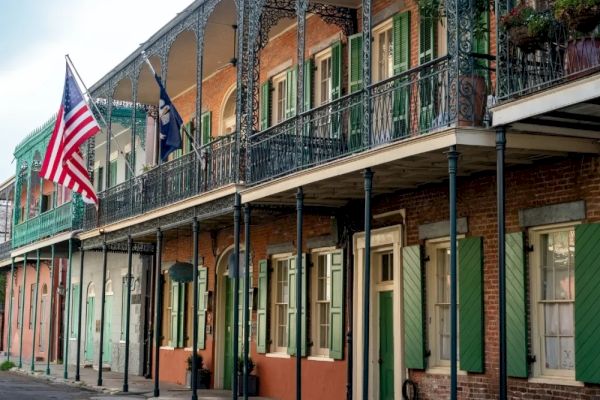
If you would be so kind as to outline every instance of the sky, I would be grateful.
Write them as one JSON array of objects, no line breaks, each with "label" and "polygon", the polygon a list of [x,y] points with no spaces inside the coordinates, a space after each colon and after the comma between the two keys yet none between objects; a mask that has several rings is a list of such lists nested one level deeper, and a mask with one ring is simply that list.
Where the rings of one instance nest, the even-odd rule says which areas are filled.
[{"label": "sky", "polygon": [[90,87],[133,52],[141,44],[190,4],[193,0],[57,0],[50,1],[29,0],[3,1],[0,16],[0,124],[0,183],[15,174],[16,168],[13,153],[15,147],[25,136],[48,120],[59,108],[64,84],[65,66],[65,53],[69,55],[86,85]]}]

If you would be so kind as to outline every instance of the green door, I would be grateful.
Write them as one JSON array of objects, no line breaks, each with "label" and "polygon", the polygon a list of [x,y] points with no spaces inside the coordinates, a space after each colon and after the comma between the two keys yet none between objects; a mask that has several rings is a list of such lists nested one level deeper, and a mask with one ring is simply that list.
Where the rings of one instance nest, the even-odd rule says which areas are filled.
[{"label": "green door", "polygon": [[111,328],[113,299],[113,295],[106,295],[105,302],[104,328],[104,333],[103,344],[102,348],[103,354],[102,358],[104,364],[111,364],[112,348],[112,341]]},{"label": "green door", "polygon": [[226,281],[225,319],[225,338],[224,361],[224,370],[223,389],[232,389],[232,372],[233,354],[232,349],[233,327],[233,314],[232,310],[233,306],[233,285],[229,277],[223,277]]},{"label": "green door", "polygon": [[95,319],[94,312],[94,297],[88,297],[86,305],[86,328],[85,351],[85,360],[93,363],[94,351],[94,323]]},{"label": "green door", "polygon": [[384,291],[379,293],[379,369],[380,381],[379,388],[380,394],[379,398],[382,400],[394,399],[394,354],[393,331],[393,291]]}]

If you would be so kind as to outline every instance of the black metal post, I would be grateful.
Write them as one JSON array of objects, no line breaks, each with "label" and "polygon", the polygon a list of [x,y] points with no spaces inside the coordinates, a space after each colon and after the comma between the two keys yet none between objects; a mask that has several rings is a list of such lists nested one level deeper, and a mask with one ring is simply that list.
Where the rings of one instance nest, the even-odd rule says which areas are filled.
[{"label": "black metal post", "polygon": [[102,386],[103,354],[104,330],[105,307],[106,291],[107,260],[108,254],[108,248],[106,242],[103,242],[102,248],[103,254],[103,268],[101,285],[102,285],[101,305],[100,326],[99,358],[98,367],[98,377],[97,386]]},{"label": "black metal post", "polygon": [[197,389],[197,373],[198,367],[197,363],[198,335],[198,307],[199,303],[198,294],[198,283],[199,251],[198,247],[199,233],[199,222],[195,217],[192,224],[193,236],[193,314],[192,359],[191,384],[192,396],[192,400],[198,400]]},{"label": "black metal post", "polygon": [[50,376],[50,362],[52,346],[53,329],[54,321],[54,298],[55,292],[54,279],[55,277],[54,268],[55,246],[53,243],[51,246],[50,279],[51,281],[50,294],[50,302],[49,323],[47,345],[47,357],[46,374]]},{"label": "black metal post", "polygon": [[498,127],[496,135],[497,167],[497,198],[498,252],[499,284],[499,350],[500,354],[499,389],[499,400],[507,400],[507,347],[506,324],[506,279],[505,256],[505,177],[504,172],[506,137],[506,127]]},{"label": "black metal post", "polygon": [[364,172],[364,194],[365,198],[364,211],[365,246],[364,257],[363,286],[363,352],[362,356],[363,362],[362,399],[367,400],[369,397],[369,346],[370,320],[370,288],[371,266],[371,198],[373,173],[369,167]]},{"label": "black metal post", "polygon": [[457,328],[457,234],[456,222],[457,216],[456,183],[457,163],[458,155],[455,146],[451,146],[448,155],[449,179],[449,207],[450,229],[450,315],[451,363],[450,377],[451,383],[451,400],[457,400],[457,376],[458,368],[457,345],[458,332]]},{"label": "black metal post", "polygon": [[33,308],[33,334],[32,341],[31,364],[31,372],[34,372],[35,368],[35,351],[37,331],[37,320],[38,306],[39,286],[40,264],[40,251],[38,248],[37,252],[36,265],[36,274],[35,293],[33,301],[34,302],[33,306],[29,306]]},{"label": "black metal post", "polygon": [[80,267],[79,276],[80,286],[78,304],[79,304],[77,320],[77,339],[76,362],[76,371],[75,380],[79,382],[80,378],[81,341],[82,331],[82,310],[83,306],[82,302],[83,298],[83,287],[84,260],[85,252],[82,246],[80,249]]},{"label": "black metal post", "polygon": [[127,306],[126,310],[125,333],[125,348],[124,371],[124,375],[123,392],[128,392],[128,382],[129,360],[130,338],[131,305],[131,295],[132,273],[133,242],[131,235],[128,235],[128,244],[127,248],[128,254],[127,281]]},{"label": "black metal post", "polygon": [[245,237],[245,252],[244,287],[243,308],[244,306],[243,319],[243,361],[244,365],[243,372],[243,394],[244,400],[248,400],[248,361],[249,357],[250,335],[249,331],[250,327],[249,294],[251,277],[249,268],[250,264],[250,241],[251,205],[246,203],[244,211]]},{"label": "black metal post", "polygon": [[15,261],[14,256],[11,260],[11,274],[10,291],[9,312],[8,323],[7,346],[7,360],[10,361],[11,352],[12,322],[13,308],[14,286],[15,274],[14,269],[15,265]]},{"label": "black metal post", "polygon": [[296,278],[296,330],[295,334],[296,338],[296,399],[301,400],[301,383],[302,385],[301,374],[302,340],[301,327],[303,306],[302,301],[302,271],[303,267],[302,262],[303,242],[302,244],[303,226],[303,213],[304,195],[302,187],[298,187],[296,197],[297,219],[297,233]]},{"label": "black metal post", "polygon": [[347,325],[348,325],[346,337],[347,343],[347,379],[346,390],[347,392],[346,399],[351,400],[353,397],[353,335],[353,294],[354,274],[353,243],[351,235],[352,231],[346,227],[348,235],[346,239],[346,305]]},{"label": "black metal post", "polygon": [[25,253],[23,263],[23,275],[21,297],[20,323],[21,325],[20,329],[19,352],[19,362],[18,366],[20,370],[22,367],[23,338],[24,326],[24,316],[25,292],[26,280],[27,258],[27,253]]},{"label": "black metal post", "polygon": [[240,227],[241,197],[237,192],[235,196],[234,215],[234,257],[233,276],[229,277],[233,279],[234,286],[233,301],[233,345],[232,354],[233,360],[231,373],[233,373],[232,386],[232,399],[237,400],[238,398],[238,376],[237,372],[238,362],[238,349],[239,345],[238,341],[239,329],[239,264],[240,238]]},{"label": "black metal post", "polygon": [[71,297],[72,287],[71,283],[72,279],[72,263],[73,243],[73,239],[69,239],[68,248],[68,263],[67,284],[65,290],[66,302],[65,306],[64,327],[64,347],[63,351],[64,355],[63,360],[64,367],[63,374],[63,379],[68,379],[68,372],[69,334],[69,327],[71,308]]},{"label": "black metal post", "polygon": [[160,349],[162,330],[162,276],[161,272],[162,264],[162,244],[163,234],[159,227],[157,231],[156,260],[155,273],[155,316],[156,314],[154,332],[155,346],[154,383],[154,397],[159,397],[160,393],[159,384],[159,371]]}]

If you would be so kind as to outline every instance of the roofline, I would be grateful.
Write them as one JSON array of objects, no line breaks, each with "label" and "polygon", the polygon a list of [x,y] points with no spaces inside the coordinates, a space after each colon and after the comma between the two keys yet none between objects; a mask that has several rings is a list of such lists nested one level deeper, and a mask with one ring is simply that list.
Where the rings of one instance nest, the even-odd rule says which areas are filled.
[{"label": "roofline", "polygon": [[15,175],[13,175],[1,183],[0,184],[0,191],[4,190],[5,189],[14,184],[15,180]]}]

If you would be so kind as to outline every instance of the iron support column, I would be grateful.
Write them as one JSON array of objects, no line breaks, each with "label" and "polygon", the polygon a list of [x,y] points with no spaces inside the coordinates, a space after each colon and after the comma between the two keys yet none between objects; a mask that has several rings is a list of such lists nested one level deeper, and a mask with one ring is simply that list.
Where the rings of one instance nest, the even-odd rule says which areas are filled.
[{"label": "iron support column", "polygon": [[51,248],[50,276],[51,283],[50,292],[50,301],[49,324],[48,330],[47,349],[47,355],[46,374],[50,376],[50,362],[52,346],[52,342],[54,322],[54,294],[55,288],[54,284],[55,274],[54,264],[55,250],[55,245],[52,243]]},{"label": "iron support column", "polygon": [[362,102],[364,109],[362,119],[362,128],[363,134],[362,141],[362,145],[368,147],[372,144],[372,127],[371,120],[372,116],[371,109],[371,100],[369,92],[369,88],[371,84],[371,59],[372,55],[371,51],[372,43],[372,34],[371,29],[372,23],[371,6],[372,0],[362,0],[362,34],[363,38],[362,43],[362,65],[363,87],[363,97]]},{"label": "iron support column", "polygon": [[82,302],[83,298],[83,287],[84,259],[85,254],[82,246],[80,249],[80,269],[79,274],[80,286],[78,303],[79,305],[78,309],[77,324],[77,339],[76,362],[76,371],[75,380],[78,381],[80,380],[80,361],[81,353],[82,317],[82,310],[83,306]]},{"label": "iron support column", "polygon": [[15,275],[14,271],[15,261],[14,256],[11,260],[11,274],[10,291],[9,312],[8,323],[7,346],[7,360],[10,361],[11,352],[12,322],[13,307],[14,287],[14,283]]},{"label": "iron support column", "polygon": [[20,325],[21,323],[20,329],[19,352],[19,362],[18,366],[20,370],[22,367],[22,360],[23,342],[24,320],[24,311],[25,293],[26,279],[27,257],[27,253],[25,253],[23,263],[23,275],[21,295]]},{"label": "iron support column", "polygon": [[156,317],[155,318],[154,336],[155,342],[154,387],[154,397],[159,397],[160,393],[159,384],[159,368],[160,354],[162,316],[162,276],[161,272],[162,264],[162,244],[163,234],[159,227],[157,231],[156,260],[155,273],[155,304],[154,308]]},{"label": "iron support column", "polygon": [[239,345],[238,341],[239,329],[239,262],[240,240],[240,228],[241,198],[237,192],[235,196],[234,215],[234,261],[232,278],[234,283],[233,294],[233,346],[232,355],[233,359],[232,368],[233,377],[232,382],[232,399],[237,400],[238,398],[238,376],[237,372],[238,362],[238,349]]},{"label": "iron support column", "polygon": [[373,173],[369,167],[364,172],[364,217],[365,243],[364,260],[363,283],[363,352],[362,357],[363,365],[362,388],[362,400],[369,400],[369,344],[370,322],[370,288],[371,266],[371,199]]},{"label": "iron support column", "polygon": [[353,248],[352,231],[347,226],[346,259],[346,304],[347,326],[348,326],[346,335],[347,347],[347,367],[346,398],[348,400],[352,400],[353,396],[353,360],[354,356],[353,351],[353,293],[354,275]]},{"label": "iron support column", "polygon": [[34,305],[32,306],[33,312],[33,334],[32,341],[31,364],[31,372],[35,372],[35,351],[37,331],[37,320],[38,306],[39,286],[40,264],[40,250],[38,249],[36,253],[36,274],[35,293],[33,301]]},{"label": "iron support column", "polygon": [[296,107],[297,115],[295,127],[296,127],[297,147],[297,156],[296,165],[300,167],[305,162],[303,154],[304,145],[303,141],[304,137],[303,133],[304,127],[302,115],[304,111],[305,99],[305,90],[304,88],[305,80],[304,76],[305,72],[305,41],[306,36],[305,32],[306,18],[305,19],[307,4],[308,0],[295,0],[295,4],[297,21],[297,66],[296,83],[297,87],[296,96]]},{"label": "iron support column", "polygon": [[507,355],[506,318],[506,279],[505,256],[505,182],[504,167],[505,159],[506,131],[506,127],[498,127],[496,135],[497,169],[497,199],[498,253],[499,285],[499,355],[500,359],[499,384],[499,400],[507,400]]},{"label": "iron support column", "polygon": [[100,326],[99,356],[98,367],[98,375],[97,386],[102,386],[103,382],[102,378],[103,362],[103,347],[104,339],[105,311],[106,289],[107,262],[108,254],[108,250],[106,242],[104,241],[102,246],[103,256],[103,261],[102,280],[101,282],[102,286],[101,303]]},{"label": "iron support column", "polygon": [[248,361],[249,357],[250,335],[249,331],[250,327],[249,297],[250,281],[251,277],[249,269],[250,263],[250,241],[251,205],[246,203],[244,211],[245,235],[245,262],[244,277],[243,318],[243,361],[244,365],[243,372],[243,392],[244,400],[248,400]]},{"label": "iron support column", "polygon": [[302,398],[301,389],[302,380],[301,379],[302,335],[301,327],[303,306],[302,301],[302,278],[303,260],[302,256],[303,246],[302,240],[303,232],[303,211],[304,195],[302,187],[298,187],[296,197],[297,219],[297,225],[296,274],[296,330],[295,334],[296,338],[296,399],[299,400]]},{"label": "iron support column", "polygon": [[449,207],[450,229],[450,309],[450,314],[451,364],[450,376],[451,384],[451,400],[457,400],[457,372],[458,368],[457,345],[457,267],[457,231],[456,222],[457,218],[456,179],[458,154],[456,150],[455,146],[451,146],[448,155],[449,179]]},{"label": "iron support column", "polygon": [[198,291],[198,281],[199,253],[198,245],[199,235],[199,223],[196,217],[192,222],[193,240],[193,317],[192,350],[191,382],[192,400],[198,400],[197,389],[197,373],[198,367],[197,363],[198,335],[198,308],[199,304]]},{"label": "iron support column", "polygon": [[64,347],[63,351],[64,355],[63,363],[64,365],[63,378],[68,380],[68,363],[69,327],[70,315],[71,297],[72,259],[72,245],[73,239],[69,239],[68,248],[68,265],[67,282],[67,286],[65,291],[66,295],[66,301],[65,310],[66,308],[64,323],[64,337],[63,339],[64,343]]},{"label": "iron support column", "polygon": [[127,248],[128,254],[128,263],[126,281],[127,279],[127,284],[126,288],[127,292],[127,306],[126,310],[125,333],[125,348],[124,371],[124,375],[123,392],[128,392],[128,382],[129,360],[130,338],[130,331],[131,309],[131,294],[132,272],[133,241],[133,240],[130,234],[128,237],[128,244]]}]

